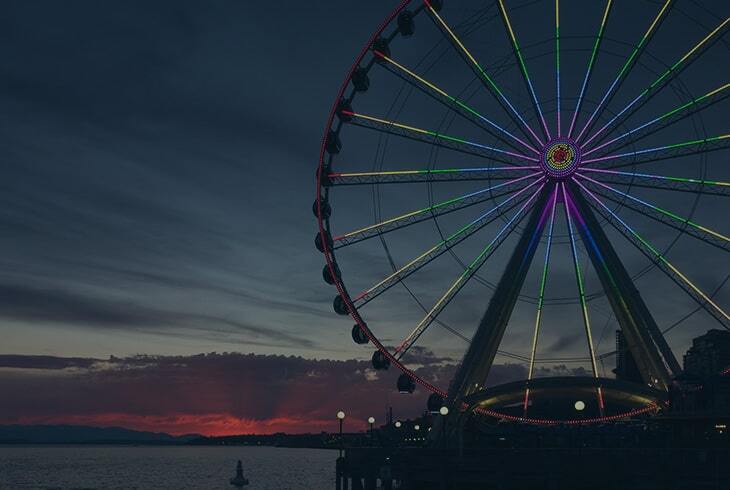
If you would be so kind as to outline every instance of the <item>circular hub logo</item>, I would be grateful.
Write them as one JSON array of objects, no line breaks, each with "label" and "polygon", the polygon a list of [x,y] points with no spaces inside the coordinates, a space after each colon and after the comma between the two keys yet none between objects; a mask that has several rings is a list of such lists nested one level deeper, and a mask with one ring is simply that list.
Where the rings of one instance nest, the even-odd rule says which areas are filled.
[{"label": "circular hub logo", "polygon": [[578,147],[571,141],[566,139],[550,141],[546,146],[541,161],[543,170],[551,177],[560,179],[568,177],[574,173],[579,163],[580,156]]}]

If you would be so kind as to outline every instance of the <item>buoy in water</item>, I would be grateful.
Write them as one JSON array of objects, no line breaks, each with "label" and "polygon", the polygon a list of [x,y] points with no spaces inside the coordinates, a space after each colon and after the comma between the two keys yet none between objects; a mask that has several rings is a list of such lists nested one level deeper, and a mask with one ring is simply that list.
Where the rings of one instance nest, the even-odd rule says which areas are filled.
[{"label": "buoy in water", "polygon": [[230,484],[236,487],[241,487],[245,486],[249,484],[249,480],[244,477],[243,473],[242,464],[241,460],[238,460],[236,468],[236,476],[230,479]]}]

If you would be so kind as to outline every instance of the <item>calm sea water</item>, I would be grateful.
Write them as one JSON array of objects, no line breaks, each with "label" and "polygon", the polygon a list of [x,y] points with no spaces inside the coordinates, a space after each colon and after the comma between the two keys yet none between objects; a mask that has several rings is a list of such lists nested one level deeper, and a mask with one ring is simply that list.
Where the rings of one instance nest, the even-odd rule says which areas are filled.
[{"label": "calm sea water", "polygon": [[208,490],[233,489],[228,480],[234,475],[236,460],[242,459],[245,474],[250,482],[247,490],[322,489],[335,489],[334,467],[337,452],[328,450],[276,448],[266,447],[132,447],[110,446],[0,446],[0,489],[79,490],[106,489],[204,489]]}]

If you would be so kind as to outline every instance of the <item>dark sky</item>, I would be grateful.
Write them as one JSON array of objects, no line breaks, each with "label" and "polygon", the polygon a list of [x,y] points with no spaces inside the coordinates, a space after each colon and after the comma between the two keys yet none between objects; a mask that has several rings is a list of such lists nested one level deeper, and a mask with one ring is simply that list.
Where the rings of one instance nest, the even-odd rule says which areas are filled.
[{"label": "dark sky", "polygon": [[[331,306],[334,290],[321,281],[322,256],[312,247],[316,226],[311,210],[319,145],[330,106],[347,71],[364,42],[396,2],[316,1],[311,2],[191,1],[16,1],[0,4],[0,150],[2,154],[0,194],[0,370],[7,387],[27,386],[29,375],[42,391],[59,376],[71,384],[98,381],[99,397],[127,379],[104,377],[130,370],[157,381],[170,366],[187,366],[200,377],[177,385],[172,397],[185,397],[187,387],[221,373],[269,368],[273,380],[284,373],[298,373],[269,393],[262,385],[246,391],[277,407],[275,419],[293,418],[285,408],[322,372],[334,386],[364,383],[357,395],[382,405],[396,373],[377,379],[362,361],[370,357],[371,348],[360,349],[349,340],[351,321],[335,315]],[[726,1],[679,1],[607,114],[618,109],[729,13]],[[604,71],[597,73],[586,103],[592,108],[662,2],[618,0],[608,27]],[[727,39],[718,43],[629,124],[627,129],[727,81]],[[564,1],[566,13],[561,29],[576,38],[565,42],[565,91],[576,92],[604,2]],[[402,83],[387,79],[381,69],[360,108],[382,116],[397,103],[404,103],[403,119],[431,129],[444,121],[444,114],[416,95],[402,95]],[[539,43],[552,36],[552,2],[519,2],[513,20],[533,71],[551,73],[550,47]],[[124,423],[124,413],[115,418],[113,406],[91,406],[69,394],[59,413],[29,413],[29,407],[55,402],[54,396],[25,399],[18,393],[17,403],[0,415],[2,420],[68,420]],[[707,292],[714,292],[729,273],[726,255],[682,236],[669,256]],[[520,107],[531,107],[498,18],[483,25],[496,27],[470,43],[489,67],[505,66],[499,80]],[[664,328],[693,310],[696,305],[659,272],[653,269],[636,282]],[[424,313],[403,289],[367,312],[385,343],[396,343]],[[561,327],[546,335],[546,357],[585,355],[579,312],[574,302],[555,311],[551,321]],[[354,294],[391,270],[379,242],[343,257],[343,270]],[[436,328],[410,361],[424,369],[449,370],[466,344]],[[723,200],[703,199],[694,211],[691,198],[667,194],[655,202],[727,234]],[[221,381],[218,400],[205,410],[190,405],[181,416],[215,413],[214,432],[243,430],[245,423],[221,429],[226,413],[237,420],[261,420],[266,414],[236,409],[243,403],[219,395],[235,389],[234,379]],[[536,267],[514,318],[505,348],[526,355],[535,308]],[[464,290],[463,301],[443,318],[468,336],[485,307],[491,288],[480,283]],[[447,47],[424,16],[418,18],[417,34],[399,54],[412,65],[433,61]],[[355,191],[336,202],[334,224],[344,231],[373,222],[372,194]],[[456,257],[449,257],[411,284],[423,302],[431,304],[460,271]],[[472,73],[451,52],[451,61],[425,70],[454,90],[481,101]],[[548,296],[556,305],[576,287],[564,229],[556,247],[555,284]],[[381,195],[382,218],[426,205],[427,188]],[[434,227],[389,243],[396,262],[402,263],[438,236]],[[700,311],[674,331],[670,341],[680,356],[692,337],[716,325]],[[668,132],[635,144],[635,149],[692,139],[699,131],[691,118]],[[376,139],[364,137],[346,153],[351,170],[373,168]],[[596,299],[594,313],[604,352],[611,350],[615,325],[604,297]],[[726,103],[703,118],[706,135],[727,133]],[[451,0],[443,12],[457,26],[481,12],[469,1],[457,9]],[[721,151],[701,162],[709,178],[730,180]],[[632,217],[660,247],[667,247],[677,235]],[[617,246],[633,274],[645,268],[647,261],[626,244]],[[699,162],[695,157],[660,168],[696,178]],[[301,427],[301,418],[326,420],[328,415],[306,406],[292,425],[283,422],[275,428]],[[537,87],[549,108],[555,105],[550,79]],[[147,405],[129,408],[134,417],[167,417],[166,411],[147,413]],[[520,377],[523,367],[509,364],[494,380]],[[154,383],[138,388],[125,384],[139,401],[156,390]],[[589,291],[597,292],[597,282],[582,251]],[[483,271],[484,284],[498,280],[501,266]],[[416,157],[393,141],[390,155]],[[236,352],[228,357],[196,358],[201,352]],[[715,297],[727,307],[729,290],[726,286]],[[38,354],[63,365],[37,365]],[[170,430],[180,432],[196,425],[183,421]],[[412,411],[421,406],[421,398],[403,405]],[[338,401],[332,397],[322,410],[330,410]],[[274,355],[303,356],[296,361]],[[463,260],[476,249],[465,248]]]},{"label": "dark sky", "polygon": [[53,2],[3,2],[0,49],[5,60],[1,69],[3,177],[2,182],[2,289],[0,311],[4,352],[84,355],[186,353],[234,349],[340,357],[346,355],[330,334],[339,322],[330,314],[329,295],[319,280],[320,259],[311,246],[315,225],[309,206],[314,194],[313,178],[320,139],[329,106],[351,59],[385,9],[354,2],[287,3],[277,7],[260,2]]}]

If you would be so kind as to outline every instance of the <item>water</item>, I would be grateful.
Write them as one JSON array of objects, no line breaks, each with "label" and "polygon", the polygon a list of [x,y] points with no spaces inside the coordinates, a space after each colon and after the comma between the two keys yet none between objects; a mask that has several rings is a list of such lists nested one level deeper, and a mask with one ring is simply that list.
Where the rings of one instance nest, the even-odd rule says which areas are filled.
[{"label": "water", "polygon": [[257,447],[166,447],[82,446],[0,446],[0,489],[76,490],[153,489],[175,490],[200,489],[210,490],[235,488],[227,482],[234,476],[236,460],[242,459],[245,475],[250,482],[246,490],[329,489],[335,486],[334,469],[337,452],[328,450]]}]

